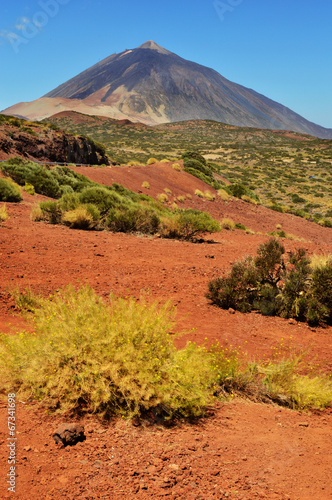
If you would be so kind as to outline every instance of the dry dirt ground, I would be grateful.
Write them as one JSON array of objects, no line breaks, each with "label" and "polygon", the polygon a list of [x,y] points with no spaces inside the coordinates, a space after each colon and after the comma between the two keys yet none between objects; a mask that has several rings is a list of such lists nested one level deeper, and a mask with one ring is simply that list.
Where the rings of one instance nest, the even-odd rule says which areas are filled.
[{"label": "dry dirt ground", "polygon": [[[323,499],[332,499],[332,455],[332,410],[302,413],[283,408],[238,400],[221,404],[196,425],[183,424],[166,428],[146,423],[138,426],[123,420],[116,420],[106,423],[93,416],[83,418],[87,439],[73,447],[60,448],[51,437],[59,423],[66,421],[64,417],[49,415],[35,403],[17,401],[16,414],[17,445],[16,450],[16,493],[7,492],[8,454],[7,405],[4,396],[0,401],[1,498],[34,499],[157,499],[166,497],[180,499]],[[174,195],[192,194],[194,199],[179,206],[204,209],[219,219],[229,217],[253,230],[256,234],[247,234],[242,230],[228,231],[206,237],[204,243],[182,242],[151,237],[76,230],[31,221],[29,217],[32,206],[43,197],[24,194],[23,203],[7,205],[10,217],[0,228],[0,331],[13,335],[27,326],[14,304],[10,290],[29,286],[35,292],[45,295],[68,284],[88,283],[102,296],[107,297],[112,290],[116,295],[132,295],[138,298],[142,292],[151,300],[169,300],[177,307],[178,331],[187,331],[177,342],[181,346],[189,340],[209,344],[216,340],[243,349],[252,360],[268,357],[272,348],[288,341],[296,349],[310,348],[311,356],[316,357],[328,373],[332,370],[332,328],[311,328],[305,324],[253,314],[230,313],[209,305],[205,297],[209,280],[229,270],[232,262],[256,251],[258,245],[267,240],[266,232],[276,230],[276,225],[305,241],[282,240],[287,250],[302,246],[310,253],[332,253],[332,231],[293,216],[275,212],[237,200],[208,202],[193,195],[195,189],[207,189],[202,182],[163,164],[146,167],[79,168],[78,171],[101,183],[119,182],[129,188],[155,196],[168,187]],[[149,181],[150,189],[142,189],[142,181]]]}]

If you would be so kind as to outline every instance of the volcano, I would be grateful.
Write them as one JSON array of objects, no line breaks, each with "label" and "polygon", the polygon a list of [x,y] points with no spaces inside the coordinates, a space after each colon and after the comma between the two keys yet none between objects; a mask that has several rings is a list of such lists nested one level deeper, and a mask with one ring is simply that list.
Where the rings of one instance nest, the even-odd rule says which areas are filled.
[{"label": "volcano", "polygon": [[126,50],[118,54],[113,54],[51,91],[39,99],[28,103],[20,103],[6,109],[4,113],[36,120],[46,118],[61,111],[72,110],[91,115],[97,115],[140,122],[150,125],[196,119],[207,119],[238,126],[272,129],[282,129],[305,133],[322,138],[332,138],[332,130],[314,124],[288,108],[252,90],[228,80],[212,69],[184,59],[152,41],[148,41],[137,48]]}]

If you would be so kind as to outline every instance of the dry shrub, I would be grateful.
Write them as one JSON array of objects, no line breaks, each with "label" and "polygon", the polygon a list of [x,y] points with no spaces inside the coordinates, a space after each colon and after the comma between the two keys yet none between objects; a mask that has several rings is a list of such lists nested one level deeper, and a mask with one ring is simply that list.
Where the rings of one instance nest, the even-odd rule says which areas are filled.
[{"label": "dry shrub", "polygon": [[235,223],[232,219],[228,218],[223,218],[221,222],[221,226],[223,229],[230,230],[234,230],[235,228]]},{"label": "dry shrub", "polygon": [[201,198],[204,198],[204,193],[198,189],[195,190],[195,195]]},{"label": "dry shrub", "polygon": [[74,229],[90,229],[94,227],[94,223],[93,216],[89,212],[86,207],[80,206],[73,210],[64,213],[62,217],[63,223]]},{"label": "dry shrub", "polygon": [[181,171],[181,169],[180,164],[176,162],[177,163],[173,163],[172,168],[177,171]]},{"label": "dry shrub", "polygon": [[184,203],[186,199],[186,196],[182,195],[179,195],[177,198],[177,199],[180,203]]},{"label": "dry shrub", "polygon": [[254,199],[247,195],[242,195],[241,200],[242,198],[242,200],[255,205],[258,205],[259,203],[258,201]]},{"label": "dry shrub", "polygon": [[9,216],[7,210],[6,204],[5,202],[1,208],[0,206],[0,223],[4,222],[4,221],[8,220]]},{"label": "dry shrub", "polygon": [[209,190],[205,191],[204,195],[207,200],[210,201],[214,201],[215,199],[215,195],[209,191],[207,191]]},{"label": "dry shrub", "polygon": [[230,196],[224,189],[220,188],[217,192],[219,197],[224,201],[227,201],[230,197]]},{"label": "dry shrub", "polygon": [[163,193],[157,195],[157,200],[162,203],[166,203],[168,202],[168,198],[167,194]]},{"label": "dry shrub", "polygon": [[48,219],[48,218],[45,214],[41,208],[39,204],[38,204],[34,206],[30,214],[30,219],[37,222],[40,221],[47,221]]}]

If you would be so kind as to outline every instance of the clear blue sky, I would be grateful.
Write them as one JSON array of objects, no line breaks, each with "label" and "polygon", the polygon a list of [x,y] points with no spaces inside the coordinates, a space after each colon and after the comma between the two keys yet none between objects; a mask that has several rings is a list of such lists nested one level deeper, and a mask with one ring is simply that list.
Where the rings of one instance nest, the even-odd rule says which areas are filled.
[{"label": "clear blue sky", "polygon": [[0,38],[1,69],[0,88],[0,110],[21,101],[30,101],[36,99],[95,63],[113,53],[136,47],[148,40],[152,40],[182,57],[213,68],[230,80],[255,90],[274,100],[283,104],[315,123],[332,128],[332,2],[328,0],[126,0],[119,1],[105,0],[16,0],[3,2],[1,9]]}]

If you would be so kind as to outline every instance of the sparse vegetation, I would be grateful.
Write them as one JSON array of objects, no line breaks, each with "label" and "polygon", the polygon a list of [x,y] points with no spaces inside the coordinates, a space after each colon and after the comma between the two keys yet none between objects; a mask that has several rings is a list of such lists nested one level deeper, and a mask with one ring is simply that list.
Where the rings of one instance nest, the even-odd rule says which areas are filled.
[{"label": "sparse vegetation", "polygon": [[[52,118],[52,122],[74,133],[86,133],[106,145],[108,155],[115,160],[125,163],[131,159],[133,150],[138,150],[134,157],[138,162],[145,163],[152,154],[157,157],[164,156],[175,162],[182,154],[190,159],[198,160],[204,166],[208,165],[213,177],[205,175],[200,170],[194,169],[191,173],[212,184],[214,188],[228,189],[217,177],[218,187],[214,184],[217,173],[233,184],[239,184],[259,196],[260,203],[275,210],[292,213],[297,216],[307,218],[327,227],[332,227],[332,204],[328,195],[331,188],[332,178],[330,174],[332,149],[331,141],[318,139],[307,135],[301,134],[242,127],[230,127],[221,123],[205,120],[163,124],[153,127],[125,128],[111,121],[81,123],[77,124],[66,118]],[[197,150],[215,156],[214,163],[208,163],[202,154],[194,155]],[[252,203],[258,202],[256,197],[244,192],[241,196]],[[186,152],[188,148],[193,155],[188,157]],[[294,193],[298,196],[293,200]]]},{"label": "sparse vegetation", "polygon": [[150,187],[150,185],[148,181],[144,181],[142,184],[142,188],[149,189]]}]

